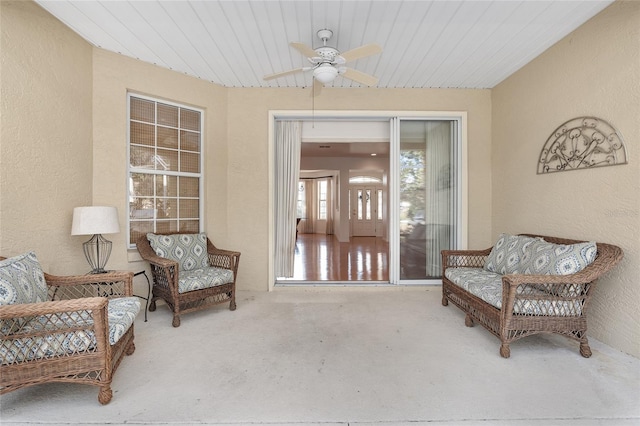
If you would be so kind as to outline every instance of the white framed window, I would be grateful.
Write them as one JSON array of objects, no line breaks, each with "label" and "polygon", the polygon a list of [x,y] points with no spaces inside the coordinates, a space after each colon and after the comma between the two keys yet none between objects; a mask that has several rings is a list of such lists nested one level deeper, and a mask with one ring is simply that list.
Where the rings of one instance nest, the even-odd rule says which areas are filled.
[{"label": "white framed window", "polygon": [[204,111],[189,106],[129,93],[127,97],[128,105],[128,183],[127,187],[129,207],[128,222],[128,243],[130,248],[134,247],[138,238],[149,232],[169,232],[184,231],[197,232],[202,230],[203,194],[203,155],[202,150]]},{"label": "white framed window", "polygon": [[327,220],[327,180],[321,180],[317,182],[318,186],[318,220]]},{"label": "white framed window", "polygon": [[382,183],[382,179],[376,177],[368,176],[354,176],[349,179],[349,183],[352,184],[358,184],[369,183],[380,184]]},{"label": "white framed window", "polygon": [[305,182],[301,180],[298,184],[298,192],[296,216],[298,218],[306,218],[306,191]]}]

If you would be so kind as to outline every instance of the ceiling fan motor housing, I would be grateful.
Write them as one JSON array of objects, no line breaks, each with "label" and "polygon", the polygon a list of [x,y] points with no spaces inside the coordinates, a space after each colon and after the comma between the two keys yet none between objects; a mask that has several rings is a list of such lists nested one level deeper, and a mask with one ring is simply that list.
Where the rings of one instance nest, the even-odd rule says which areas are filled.
[{"label": "ceiling fan motor housing", "polygon": [[327,46],[323,46],[315,49],[316,52],[321,59],[320,63],[336,63],[336,58],[339,54],[338,50],[332,47]]}]

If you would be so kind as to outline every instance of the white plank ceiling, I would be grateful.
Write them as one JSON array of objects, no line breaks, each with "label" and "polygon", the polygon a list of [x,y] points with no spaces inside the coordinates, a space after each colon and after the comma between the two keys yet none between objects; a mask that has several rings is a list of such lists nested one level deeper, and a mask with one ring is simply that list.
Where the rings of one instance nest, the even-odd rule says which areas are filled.
[{"label": "white plank ceiling", "polygon": [[[262,76],[309,65],[302,54],[289,46],[289,42],[301,42],[315,48],[322,45],[315,32],[328,27],[335,34],[328,44],[343,52],[365,44],[376,43],[383,47],[383,53],[347,64],[352,68],[379,77],[379,88],[492,88],[610,4],[613,0],[582,0],[420,1],[374,0],[250,1],[244,0],[115,1],[35,0],[38,4],[95,46],[228,87],[307,87],[312,84],[311,72],[295,74],[265,82]],[[329,87],[360,87],[357,83],[338,76]]]}]

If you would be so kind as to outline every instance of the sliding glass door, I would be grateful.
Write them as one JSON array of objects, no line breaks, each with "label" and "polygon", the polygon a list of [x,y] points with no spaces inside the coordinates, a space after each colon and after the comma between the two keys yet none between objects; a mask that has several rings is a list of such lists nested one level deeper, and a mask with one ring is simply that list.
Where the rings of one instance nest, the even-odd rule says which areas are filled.
[{"label": "sliding glass door", "polygon": [[396,276],[399,281],[422,283],[440,279],[442,270],[441,259],[441,250],[457,248],[457,238],[460,215],[458,209],[458,178],[459,140],[458,135],[459,121],[454,119],[399,119],[396,124],[396,170],[397,182],[395,186],[397,202],[395,236],[398,250],[396,252],[398,270]]},{"label": "sliding glass door", "polygon": [[[270,274],[269,287],[273,288],[277,278],[282,276],[278,270],[276,239],[280,226],[295,230],[295,222],[291,227],[278,223],[275,205],[277,190],[276,170],[280,167],[274,156],[277,141],[275,128],[277,120],[323,119],[334,121],[376,121],[389,123],[389,162],[381,185],[371,185],[367,182],[354,182],[351,188],[344,176],[334,193],[327,192],[327,201],[336,194],[334,212],[341,225],[351,225],[354,217],[361,222],[351,235],[373,235],[383,238],[388,245],[388,276],[390,285],[441,284],[441,251],[445,249],[465,249],[467,242],[467,203],[466,112],[372,111],[352,111],[298,112],[294,115],[289,111],[271,112],[269,145],[272,159],[269,164],[271,176],[270,189]],[[344,134],[337,134],[335,138],[344,138]],[[322,266],[322,257],[316,261]],[[377,221],[373,230],[371,223]]]}]

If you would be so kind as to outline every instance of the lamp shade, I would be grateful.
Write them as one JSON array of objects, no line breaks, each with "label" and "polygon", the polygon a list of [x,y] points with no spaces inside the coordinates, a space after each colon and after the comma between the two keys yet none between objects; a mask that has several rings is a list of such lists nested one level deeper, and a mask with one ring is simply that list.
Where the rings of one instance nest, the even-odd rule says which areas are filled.
[{"label": "lamp shade", "polygon": [[82,235],[105,234],[116,233],[120,232],[119,226],[118,213],[116,207],[100,206],[89,206],[85,207],[74,207],[72,227],[71,235]]}]

